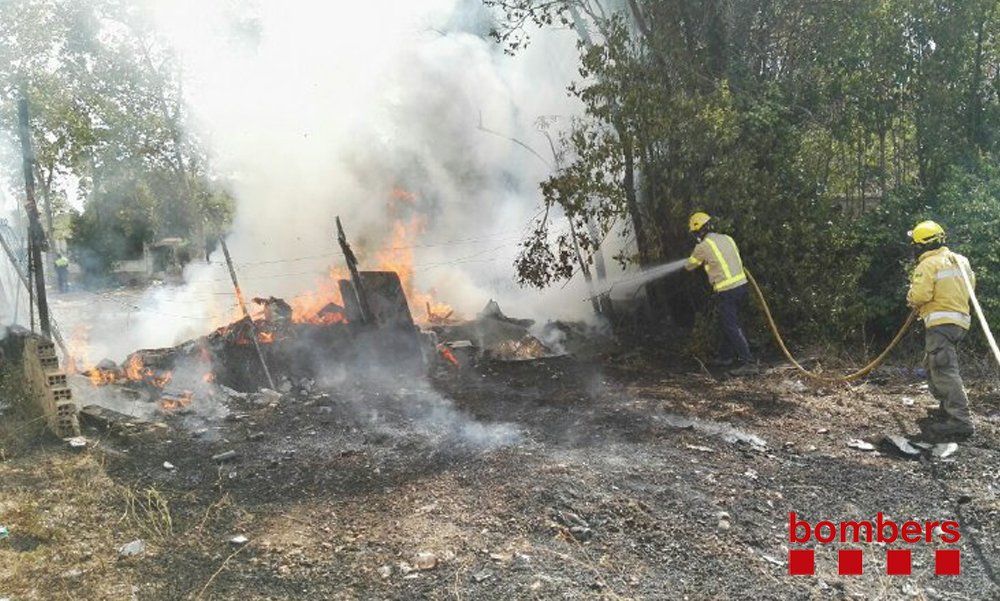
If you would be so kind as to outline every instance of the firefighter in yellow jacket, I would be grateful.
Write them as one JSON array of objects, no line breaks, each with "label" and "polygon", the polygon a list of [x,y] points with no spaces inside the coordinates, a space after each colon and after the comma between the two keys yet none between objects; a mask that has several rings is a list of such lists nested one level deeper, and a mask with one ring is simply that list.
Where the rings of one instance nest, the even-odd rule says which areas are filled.
[{"label": "firefighter in yellow jacket", "polygon": [[739,365],[729,373],[736,375],[747,375],[756,373],[757,369],[740,321],[740,312],[747,299],[747,278],[736,243],[730,236],[714,232],[709,214],[701,212],[692,214],[689,220],[689,230],[698,242],[685,266],[690,272],[703,266],[713,288],[718,304],[720,324],[727,341],[718,364],[727,365],[738,359]]},{"label": "firefighter in yellow jacket", "polygon": [[923,432],[933,439],[946,440],[970,437],[974,431],[968,406],[968,400],[960,374],[957,348],[971,326],[970,295],[962,276],[963,269],[971,285],[975,287],[975,277],[968,260],[945,246],[945,230],[934,221],[925,221],[916,225],[909,235],[919,254],[918,264],[913,272],[907,297],[908,305],[916,309],[926,328],[925,349],[931,391],[941,406],[923,421]]}]

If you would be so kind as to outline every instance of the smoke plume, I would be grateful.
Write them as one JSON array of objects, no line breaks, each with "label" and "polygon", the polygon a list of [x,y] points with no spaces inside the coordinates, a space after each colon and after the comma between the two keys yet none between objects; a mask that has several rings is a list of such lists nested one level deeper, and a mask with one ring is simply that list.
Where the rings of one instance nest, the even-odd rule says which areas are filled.
[{"label": "smoke plume", "polygon": [[[549,165],[503,136],[516,138],[549,155],[547,143],[535,122],[543,116],[563,128],[581,108],[565,91],[577,67],[576,35],[570,31],[540,31],[527,51],[509,58],[487,36],[492,17],[478,0],[373,1],[340,3],[299,0],[153,0],[150,5],[159,31],[181,61],[185,99],[191,116],[190,135],[206,144],[215,168],[237,200],[237,212],[229,242],[246,295],[289,296],[313,290],[342,259],[335,242],[334,216],[341,215],[364,269],[386,262],[412,262],[412,286],[470,317],[492,297],[518,315],[554,314],[549,308],[559,306],[561,315],[586,314],[585,292],[577,286],[554,292],[561,300],[514,288],[512,262],[519,240],[540,207],[538,183],[550,173]],[[194,263],[186,271],[187,286],[152,290],[138,304],[139,314],[128,337],[90,341],[118,359],[133,348],[171,345],[235,318],[231,285],[219,252],[210,264]]]}]

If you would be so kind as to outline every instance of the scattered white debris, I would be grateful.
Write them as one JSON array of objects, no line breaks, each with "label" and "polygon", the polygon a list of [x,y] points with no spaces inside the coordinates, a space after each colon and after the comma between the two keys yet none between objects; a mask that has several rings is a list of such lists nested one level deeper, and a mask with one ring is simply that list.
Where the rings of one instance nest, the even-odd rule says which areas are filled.
[{"label": "scattered white debris", "polygon": [[886,435],[885,439],[901,452],[910,456],[918,456],[921,454],[919,450],[912,445],[910,443],[908,439],[902,436],[894,435]]},{"label": "scattered white debris", "polygon": [[387,564],[382,566],[377,570],[381,578],[386,579],[391,576],[393,571],[392,566]]},{"label": "scattered white debris", "polygon": [[710,447],[700,445],[696,445],[686,444],[685,448],[692,450],[709,453],[714,452],[714,450]]},{"label": "scattered white debris", "polygon": [[281,393],[268,388],[262,388],[257,394],[258,397],[263,404],[268,404],[277,403],[281,401],[283,397]]},{"label": "scattered white debris", "polygon": [[908,397],[902,397],[902,404],[905,406],[909,407],[914,406],[915,402],[914,398]]},{"label": "scattered white debris", "polygon": [[176,468],[173,464],[168,461],[165,461],[162,466],[164,470],[172,471],[176,469]]},{"label": "scattered white debris", "polygon": [[212,456],[212,460],[216,462],[223,462],[228,461],[234,459],[237,455],[236,451],[232,450],[229,450]]},{"label": "scattered white debris", "polygon": [[118,552],[121,557],[129,557],[138,555],[144,552],[146,548],[146,544],[142,539],[137,539],[124,545],[118,549]]},{"label": "scattered white debris", "polygon": [[237,545],[243,545],[247,543],[249,539],[243,535],[238,535],[229,539],[230,544]]},{"label": "scattered white debris", "polygon": [[953,442],[948,443],[936,444],[932,451],[932,453],[935,457],[943,459],[948,457],[955,453],[958,449],[958,444]]},{"label": "scattered white debris", "polygon": [[829,429],[827,428],[820,428],[817,430],[817,434],[825,434],[829,432]]},{"label": "scattered white debris", "polygon": [[852,439],[847,442],[848,447],[868,452],[876,450],[875,449],[874,445],[862,440],[858,439]]},{"label": "scattered white debris", "polygon": [[438,558],[434,553],[428,552],[422,552],[417,554],[414,560],[414,565],[417,570],[424,571],[431,570],[437,567],[438,563]]},{"label": "scattered white debris", "polygon": [[86,439],[82,437],[74,437],[67,439],[67,443],[72,450],[80,450],[86,447],[88,443]]}]

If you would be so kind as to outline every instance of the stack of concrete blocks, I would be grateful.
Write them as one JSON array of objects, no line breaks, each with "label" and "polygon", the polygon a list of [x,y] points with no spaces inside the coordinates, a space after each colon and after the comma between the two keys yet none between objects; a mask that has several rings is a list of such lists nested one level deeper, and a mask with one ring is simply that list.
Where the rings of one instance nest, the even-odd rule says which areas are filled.
[{"label": "stack of concrete blocks", "polygon": [[23,361],[26,379],[32,394],[39,403],[51,431],[61,438],[69,438],[81,435],[80,431],[76,405],[73,400],[65,372],[61,371],[53,343],[43,337],[32,335],[25,340]]}]

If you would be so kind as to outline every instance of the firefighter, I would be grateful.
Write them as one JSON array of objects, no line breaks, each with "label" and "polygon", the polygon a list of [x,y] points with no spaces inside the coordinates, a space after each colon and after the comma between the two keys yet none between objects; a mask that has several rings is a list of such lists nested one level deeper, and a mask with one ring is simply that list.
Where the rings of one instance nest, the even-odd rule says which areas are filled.
[{"label": "firefighter", "polygon": [[913,247],[919,255],[918,263],[912,274],[907,300],[909,306],[917,310],[925,326],[925,358],[929,375],[929,389],[940,404],[939,408],[922,420],[922,429],[927,437],[939,440],[964,439],[975,433],[968,407],[968,400],[960,374],[957,348],[971,326],[970,295],[960,270],[964,270],[974,290],[975,277],[967,258],[952,252],[945,246],[945,230],[934,221],[924,221],[917,224],[909,234]]},{"label": "firefighter", "polygon": [[698,242],[684,267],[691,272],[703,266],[715,293],[721,327],[726,339],[718,365],[729,366],[738,361],[739,365],[729,372],[733,375],[750,375],[758,372],[740,321],[740,312],[748,296],[747,279],[736,243],[730,236],[714,232],[710,215],[698,211],[689,218],[689,230]]},{"label": "firefighter", "polygon": [[58,288],[59,292],[63,293],[68,292],[69,288],[68,277],[69,260],[60,252],[54,262],[57,278]]}]

